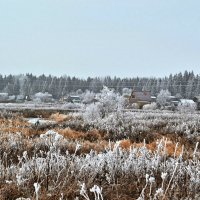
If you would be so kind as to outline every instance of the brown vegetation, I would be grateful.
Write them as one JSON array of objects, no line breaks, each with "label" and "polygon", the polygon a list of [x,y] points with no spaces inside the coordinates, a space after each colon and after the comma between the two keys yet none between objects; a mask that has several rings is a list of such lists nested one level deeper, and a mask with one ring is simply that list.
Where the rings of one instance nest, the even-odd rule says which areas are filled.
[{"label": "brown vegetation", "polygon": [[55,121],[58,123],[69,120],[72,120],[73,119],[72,116],[67,115],[58,113],[54,113],[56,114],[53,114],[48,118]]},{"label": "brown vegetation", "polygon": [[[28,157],[32,157],[38,154],[42,151],[47,152],[49,147],[44,143],[40,143],[39,136],[49,130],[48,126],[41,129],[36,126],[29,124],[22,116],[18,115],[19,116],[4,118],[0,118],[0,136],[1,140],[0,142],[1,148],[0,155],[3,161],[2,165],[18,164],[18,156],[23,154],[24,151],[27,151]],[[100,152],[104,152],[110,142],[112,149],[116,143],[114,139],[110,141],[112,134],[104,131],[98,130],[92,127],[83,128],[79,131],[77,127],[73,128],[59,126],[59,124],[63,124],[66,122],[75,120],[71,116],[55,113],[48,118],[57,122],[57,126],[51,129],[63,136],[67,142],[60,143],[60,150],[63,155],[68,151],[70,155],[82,155],[84,156],[92,150],[98,153]],[[104,176],[97,174],[97,176],[90,180],[91,177],[87,177],[87,187],[91,188],[93,183],[103,186],[103,191],[106,199],[121,200],[137,199],[141,191],[145,184],[144,178],[133,181],[136,177],[129,175],[132,179],[123,175],[116,174],[116,180],[115,184],[108,184],[105,176],[106,170]],[[182,145],[189,146],[186,139],[179,140],[179,144],[176,143],[177,139],[175,135],[173,136],[165,134],[159,133],[155,130],[148,134],[145,132],[135,135],[128,139],[124,138],[119,141],[119,146],[126,152],[128,152],[130,148],[137,147],[144,147],[144,139],[146,142],[146,148],[156,154],[158,143],[162,138],[162,144],[165,148],[161,150],[165,149],[168,156],[179,156],[182,152]],[[42,189],[40,192],[40,196],[41,200],[53,200],[59,199],[62,191],[64,198],[71,199],[75,199],[79,194],[80,189],[78,180],[76,180],[72,175],[61,188],[57,189],[48,188],[48,179],[55,178],[47,175],[42,181]],[[0,183],[0,200],[15,199],[22,196],[26,197],[35,196],[34,192],[33,183],[37,181],[34,176],[30,183],[29,190],[20,189],[13,183],[6,184],[4,183]],[[13,141],[21,148],[11,150],[6,146],[9,139],[8,134],[13,134]],[[161,184],[160,174],[157,174],[158,184]],[[77,143],[82,147],[76,151],[76,146]],[[64,182],[64,176],[60,175],[61,182]],[[21,137],[15,137],[16,133],[21,133]],[[8,153],[7,156],[4,160],[4,152]],[[66,169],[63,173],[71,173]],[[193,152],[189,152],[191,157],[192,153]],[[91,199],[94,197],[90,194]],[[156,187],[152,188],[155,190]]]}]

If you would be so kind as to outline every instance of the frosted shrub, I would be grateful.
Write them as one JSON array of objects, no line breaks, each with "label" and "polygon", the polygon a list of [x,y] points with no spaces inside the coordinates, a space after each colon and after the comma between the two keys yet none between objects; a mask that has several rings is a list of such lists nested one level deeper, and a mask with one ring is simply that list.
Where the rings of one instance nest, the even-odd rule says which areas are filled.
[{"label": "frosted shrub", "polygon": [[83,114],[83,118],[86,123],[90,123],[89,124],[94,122],[94,123],[101,119],[101,113],[100,109],[101,105],[98,103],[94,104],[91,104],[87,106],[85,112]]},{"label": "frosted shrub", "polygon": [[131,108],[135,109],[139,109],[140,108],[138,103],[133,103],[132,105],[131,103]]},{"label": "frosted shrub", "polygon": [[90,192],[93,192],[95,196],[95,200],[103,200],[102,189],[102,188],[96,185],[94,185],[90,190]]},{"label": "frosted shrub", "polygon": [[163,197],[164,192],[162,188],[158,188],[156,191],[155,196],[154,194],[154,199],[158,199],[162,197]]},{"label": "frosted shrub", "polygon": [[117,93],[114,92],[114,90],[112,90],[104,86],[103,90],[96,96],[97,100],[101,103],[101,111],[103,115],[103,117],[116,110],[121,109],[123,108],[125,103],[125,99]]},{"label": "frosted shrub", "polygon": [[147,104],[143,106],[143,110],[156,110],[157,108],[157,104],[155,103],[150,103],[152,104]]},{"label": "frosted shrub", "polygon": [[47,92],[44,93],[40,92],[38,94],[37,92],[34,96],[34,101],[39,102],[47,102],[52,101],[53,97],[52,99],[52,94],[50,94]]},{"label": "frosted shrub", "polygon": [[95,94],[94,93],[87,90],[83,95],[82,93],[82,102],[86,104],[91,103],[92,103],[92,102],[95,98]]},{"label": "frosted shrub", "polygon": [[157,97],[157,101],[158,105],[162,107],[165,106],[169,98],[169,96],[172,94],[167,90],[161,90]]},{"label": "frosted shrub", "polygon": [[41,138],[46,140],[52,142],[52,144],[53,144],[62,139],[63,139],[63,136],[52,130],[47,131],[45,134],[41,134],[40,137]]},{"label": "frosted shrub", "polygon": [[81,186],[80,195],[84,197],[86,200],[90,200],[89,195],[88,197],[86,186],[84,182],[82,185],[81,183]]}]

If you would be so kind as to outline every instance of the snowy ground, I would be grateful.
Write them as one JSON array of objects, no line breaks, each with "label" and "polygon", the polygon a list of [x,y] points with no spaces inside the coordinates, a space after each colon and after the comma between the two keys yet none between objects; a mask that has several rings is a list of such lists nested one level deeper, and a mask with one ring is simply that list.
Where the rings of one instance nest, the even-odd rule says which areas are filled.
[{"label": "snowy ground", "polygon": [[51,120],[47,120],[40,118],[26,118],[27,122],[31,124],[36,124],[38,121],[40,125],[47,124],[55,124],[56,122]]},{"label": "snowy ground", "polygon": [[65,104],[59,103],[44,103],[27,102],[23,103],[0,103],[0,109],[11,110],[24,110],[28,109],[37,110],[43,109],[41,110],[67,110],[71,111],[75,110],[80,111],[82,110],[82,105],[80,104],[64,103]]}]

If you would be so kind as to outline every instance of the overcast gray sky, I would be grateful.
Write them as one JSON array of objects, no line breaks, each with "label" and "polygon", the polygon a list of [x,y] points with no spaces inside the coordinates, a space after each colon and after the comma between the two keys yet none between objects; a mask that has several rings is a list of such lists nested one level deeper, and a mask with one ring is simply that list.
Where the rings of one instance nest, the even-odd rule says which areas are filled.
[{"label": "overcast gray sky", "polygon": [[79,77],[96,76],[106,76],[106,75],[123,77],[144,76],[164,76],[173,73],[184,72],[184,70],[193,70],[196,74],[200,74],[200,1],[198,0],[130,0],[35,0],[31,1],[23,0],[0,0],[0,74],[7,74],[32,73],[38,75],[43,73],[47,74],[60,75],[66,74]]}]

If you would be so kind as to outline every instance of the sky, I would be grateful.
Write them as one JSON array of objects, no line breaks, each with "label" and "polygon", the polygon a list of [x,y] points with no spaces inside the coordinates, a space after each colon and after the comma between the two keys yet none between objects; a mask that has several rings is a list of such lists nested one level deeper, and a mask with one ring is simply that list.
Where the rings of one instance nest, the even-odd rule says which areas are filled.
[{"label": "sky", "polygon": [[34,0],[30,1],[24,0],[0,0],[0,74],[17,74],[32,73],[36,75],[45,74],[50,74],[58,76],[65,75],[80,77],[108,76],[129,77],[161,77],[185,71],[185,70],[192,71],[196,74],[200,73],[200,0],[98,0]]}]

